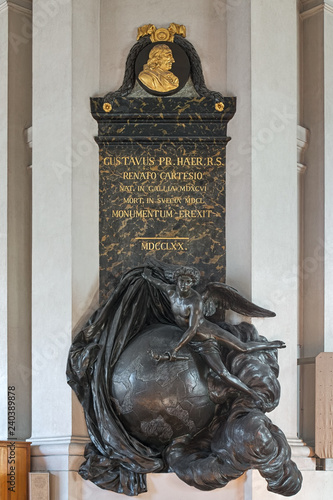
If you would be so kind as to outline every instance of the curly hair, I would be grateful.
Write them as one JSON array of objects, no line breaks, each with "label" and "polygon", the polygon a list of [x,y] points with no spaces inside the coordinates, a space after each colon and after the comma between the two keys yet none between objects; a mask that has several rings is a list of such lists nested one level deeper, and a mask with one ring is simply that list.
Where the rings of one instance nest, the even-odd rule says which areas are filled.
[{"label": "curly hair", "polygon": [[177,282],[178,278],[181,276],[187,276],[191,278],[194,286],[198,284],[200,280],[200,274],[199,270],[193,267],[191,267],[181,266],[174,271],[173,276],[173,282]]},{"label": "curly hair", "polygon": [[160,44],[151,49],[151,50],[149,54],[149,58],[147,62],[147,66],[151,69],[153,70],[157,67],[159,67],[161,59],[163,59],[164,56],[165,58],[165,52],[171,52],[172,55],[172,53],[171,48],[164,44]]}]

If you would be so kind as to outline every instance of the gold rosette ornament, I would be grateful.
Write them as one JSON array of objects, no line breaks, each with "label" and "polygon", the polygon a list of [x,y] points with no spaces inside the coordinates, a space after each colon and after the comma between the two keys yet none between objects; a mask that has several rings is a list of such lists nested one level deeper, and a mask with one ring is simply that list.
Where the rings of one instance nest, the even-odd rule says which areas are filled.
[{"label": "gold rosette ornament", "polygon": [[112,109],[112,105],[109,103],[107,102],[103,104],[103,110],[106,112],[110,112]]},{"label": "gold rosette ornament", "polygon": [[215,105],[215,109],[220,112],[222,112],[224,110],[224,106],[223,102],[217,102]]}]

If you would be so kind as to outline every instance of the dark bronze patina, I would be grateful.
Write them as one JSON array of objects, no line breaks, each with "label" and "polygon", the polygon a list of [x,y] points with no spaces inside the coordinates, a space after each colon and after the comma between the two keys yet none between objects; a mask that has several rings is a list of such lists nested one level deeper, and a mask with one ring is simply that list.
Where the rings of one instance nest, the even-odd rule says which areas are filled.
[{"label": "dark bronze patina", "polygon": [[229,308],[250,316],[271,317],[274,313],[250,303],[235,290],[222,283],[209,283],[201,295],[191,287],[199,282],[199,271],[193,268],[172,266],[151,259],[142,267],[133,269],[125,274],[105,305],[100,308],[74,340],[69,356],[67,374],[69,383],[76,393],[84,409],[91,442],[86,449],[86,460],[79,470],[81,475],[103,488],[133,496],[146,491],[145,474],[151,472],[175,472],[183,481],[204,491],[222,487],[249,469],[257,469],[266,480],[270,491],[287,496],[295,495],[301,487],[301,474],[290,458],[290,449],[283,432],[264,415],[278,405],[280,394],[278,378],[277,348],[285,347],[282,341],[267,342],[250,323],[231,325],[222,320],[223,312]]},{"label": "dark bronze patina", "polygon": [[[201,351],[201,356],[210,368],[227,384],[253,397],[260,404],[260,400],[255,392],[248,387],[236,377],[229,373],[222,361],[216,343],[220,343],[229,349],[244,353],[285,347],[284,343],[280,341],[268,342],[243,342],[218,325],[207,320],[204,314],[204,302],[202,296],[190,287],[197,281],[195,269],[188,267],[182,267],[177,270],[177,283],[171,285],[152,277],[152,272],[148,269],[143,273],[143,277],[162,291],[168,296],[176,324],[185,331],[170,355],[169,361],[175,360],[179,350],[190,341],[197,343],[210,341],[210,347]],[[253,310],[252,315],[264,317],[269,316],[274,316],[274,313],[264,309],[257,308],[256,314]],[[224,288],[221,296],[227,296],[228,288]],[[206,289],[203,296],[209,297]],[[243,298],[239,295],[239,303]],[[221,283],[218,289],[221,293]],[[211,289],[215,284],[210,284]]]}]

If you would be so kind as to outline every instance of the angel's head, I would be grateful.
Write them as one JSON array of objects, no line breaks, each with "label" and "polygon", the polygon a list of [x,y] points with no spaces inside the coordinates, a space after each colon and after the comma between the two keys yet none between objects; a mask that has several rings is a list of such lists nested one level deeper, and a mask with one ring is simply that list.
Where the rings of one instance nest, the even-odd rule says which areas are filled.
[{"label": "angel's head", "polygon": [[198,285],[200,278],[200,273],[195,267],[189,267],[183,266],[176,269],[173,274],[173,280],[178,286],[181,290],[185,292],[189,290],[193,286]]}]

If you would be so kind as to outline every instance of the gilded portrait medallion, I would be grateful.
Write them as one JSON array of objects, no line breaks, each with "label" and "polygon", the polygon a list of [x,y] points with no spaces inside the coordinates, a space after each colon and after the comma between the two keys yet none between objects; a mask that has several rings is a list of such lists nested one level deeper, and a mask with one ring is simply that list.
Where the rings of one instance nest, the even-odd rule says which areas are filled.
[{"label": "gilded portrait medallion", "polygon": [[136,63],[136,76],[139,83],[147,92],[156,95],[171,95],[182,89],[188,80],[190,67],[188,58],[184,50],[177,44],[168,42],[162,43],[152,43],[147,46],[139,53]]},{"label": "gilded portrait medallion", "polygon": [[173,63],[175,62],[171,49],[166,44],[158,44],[150,51],[148,60],[138,77],[143,84],[151,90],[161,92],[167,92],[179,88],[179,78],[170,71]]}]

